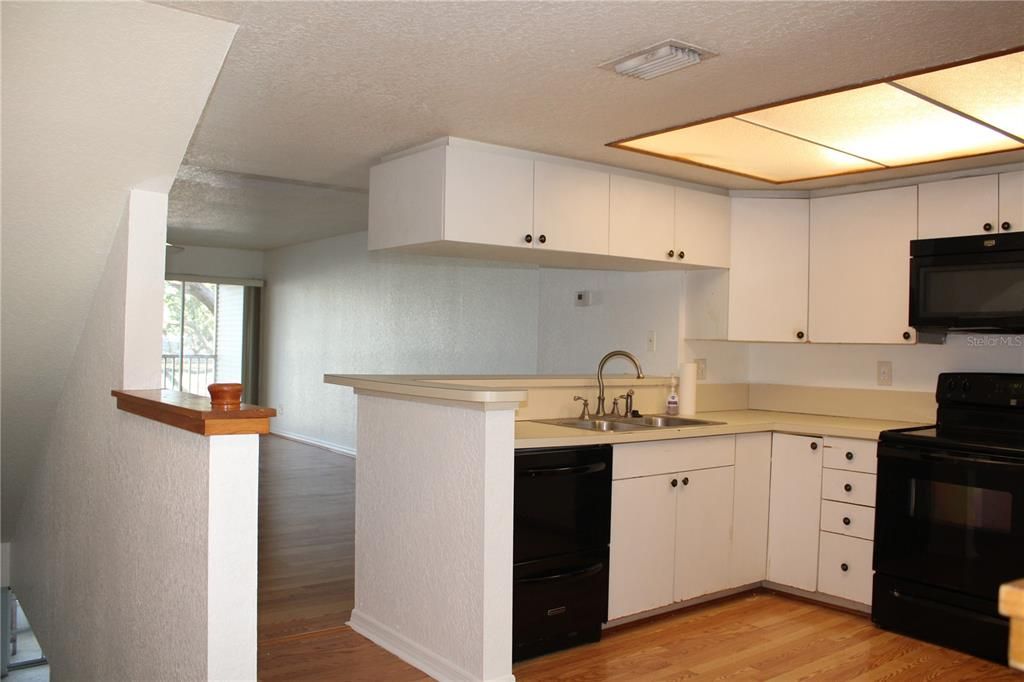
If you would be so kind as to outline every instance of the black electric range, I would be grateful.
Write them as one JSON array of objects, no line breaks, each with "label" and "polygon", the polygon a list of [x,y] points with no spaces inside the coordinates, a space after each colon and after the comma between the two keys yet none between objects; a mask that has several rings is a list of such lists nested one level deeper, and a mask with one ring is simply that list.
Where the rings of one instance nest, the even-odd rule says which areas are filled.
[{"label": "black electric range", "polygon": [[1024,576],[1024,374],[946,373],[940,375],[936,391],[937,417],[935,426],[886,431],[881,434],[878,451],[872,619],[882,627],[1003,663],[1007,661],[1008,621],[996,611],[999,585]]}]

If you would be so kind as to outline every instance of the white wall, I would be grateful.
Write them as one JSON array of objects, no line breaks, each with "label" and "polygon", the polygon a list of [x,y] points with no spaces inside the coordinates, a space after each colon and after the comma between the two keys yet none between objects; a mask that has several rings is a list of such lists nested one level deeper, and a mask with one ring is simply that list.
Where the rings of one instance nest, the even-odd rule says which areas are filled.
[{"label": "white wall", "polygon": [[[561,373],[586,374],[595,372],[600,359],[611,349],[625,349],[635,354],[648,375],[667,375],[677,372],[680,335],[680,298],[682,294],[683,277],[681,272],[619,272],[579,270],[540,269],[539,333],[537,372],[542,374]],[[575,291],[590,290],[593,303],[587,307],[575,306]],[[608,373],[628,373],[632,369],[627,361],[616,360],[608,365]],[[647,334],[654,330],[656,337],[655,351],[647,351]]]},{"label": "white wall", "polygon": [[424,373],[535,374],[537,367],[537,312],[540,289],[536,267],[501,265],[478,261],[368,252],[365,231],[267,252],[263,328],[262,403],[279,408],[273,427],[275,432],[300,435],[341,449],[351,449],[355,442],[355,401],[350,389],[322,383],[324,373]]},{"label": "white wall", "polygon": [[[125,334],[132,321],[126,317],[125,303],[129,284],[128,273],[129,223],[123,218],[49,430],[49,438],[28,486],[12,549],[12,582],[50,661],[54,679],[200,679],[205,677],[207,644],[207,520],[208,442],[203,437],[116,410],[109,389],[121,387],[126,373]],[[154,350],[147,362],[158,368],[160,351]],[[151,342],[159,348],[159,329]],[[152,244],[159,254],[161,236]]]},{"label": "white wall", "polygon": [[219,278],[264,279],[264,255],[263,251],[193,246],[186,246],[179,248],[168,248],[166,256],[166,273],[173,275],[192,275]]}]

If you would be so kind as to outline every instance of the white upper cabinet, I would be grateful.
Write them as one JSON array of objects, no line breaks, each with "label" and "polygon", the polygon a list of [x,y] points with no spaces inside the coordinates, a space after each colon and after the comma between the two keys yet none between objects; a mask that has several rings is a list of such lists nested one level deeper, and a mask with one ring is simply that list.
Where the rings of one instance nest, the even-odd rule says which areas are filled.
[{"label": "white upper cabinet", "polygon": [[370,175],[368,247],[372,250],[439,241],[444,238],[444,170],[445,148],[436,147],[394,159],[371,168]]},{"label": "white upper cabinet", "polygon": [[781,199],[735,198],[731,207],[731,253],[728,286],[728,340],[761,341],[801,342],[806,340],[808,288],[808,199]]},{"label": "white upper cabinet", "polygon": [[466,147],[446,147],[445,167],[444,240],[503,246],[531,247],[533,241],[527,241],[527,235],[533,236],[533,212],[534,172],[532,159],[489,152]]},{"label": "white upper cabinet", "polygon": [[727,268],[730,264],[730,200],[728,196],[684,188],[676,186],[674,219],[675,227],[675,256],[680,262],[691,265]]},{"label": "white upper cabinet", "polygon": [[572,165],[538,161],[534,161],[534,230],[535,248],[590,254],[609,254],[609,173]]},{"label": "white upper cabinet", "polygon": [[672,186],[626,176],[612,175],[610,181],[610,219],[609,252],[614,256],[650,260],[671,261],[674,257],[674,226],[675,194]]},{"label": "white upper cabinet", "polygon": [[[1001,176],[987,175],[920,184],[919,192],[918,238],[924,239],[983,234],[1000,232],[1001,186]],[[1012,194],[1013,184],[1012,177],[1007,183],[1007,193]],[[1021,192],[1021,179],[1017,179],[1017,191]],[[1011,173],[1003,175],[1011,176],[1024,174]]]},{"label": "white upper cabinet", "polygon": [[999,179],[999,231],[1024,231],[1024,171],[1000,174]]},{"label": "white upper cabinet", "polygon": [[904,187],[871,192],[812,199],[810,203],[810,248],[809,337],[812,342],[847,343],[912,343],[915,339],[914,331],[908,324],[910,241],[915,238],[917,223],[917,187]]}]

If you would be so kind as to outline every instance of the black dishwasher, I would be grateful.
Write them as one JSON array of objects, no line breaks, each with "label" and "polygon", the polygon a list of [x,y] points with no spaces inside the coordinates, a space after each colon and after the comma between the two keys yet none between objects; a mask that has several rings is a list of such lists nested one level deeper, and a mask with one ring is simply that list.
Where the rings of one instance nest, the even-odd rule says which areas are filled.
[{"label": "black dishwasher", "polygon": [[568,448],[521,449],[515,452],[514,516],[513,657],[515,661],[600,639],[601,626],[607,619],[608,587],[608,548],[610,533],[612,447],[608,445]]}]

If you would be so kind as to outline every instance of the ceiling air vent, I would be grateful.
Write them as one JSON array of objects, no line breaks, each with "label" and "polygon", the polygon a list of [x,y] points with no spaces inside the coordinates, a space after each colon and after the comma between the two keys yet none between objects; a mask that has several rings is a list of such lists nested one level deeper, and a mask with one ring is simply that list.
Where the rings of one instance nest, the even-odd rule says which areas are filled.
[{"label": "ceiling air vent", "polygon": [[601,68],[612,70],[620,75],[647,80],[655,78],[683,68],[695,65],[714,55],[706,50],[675,40],[666,40],[638,52],[602,64]]}]

